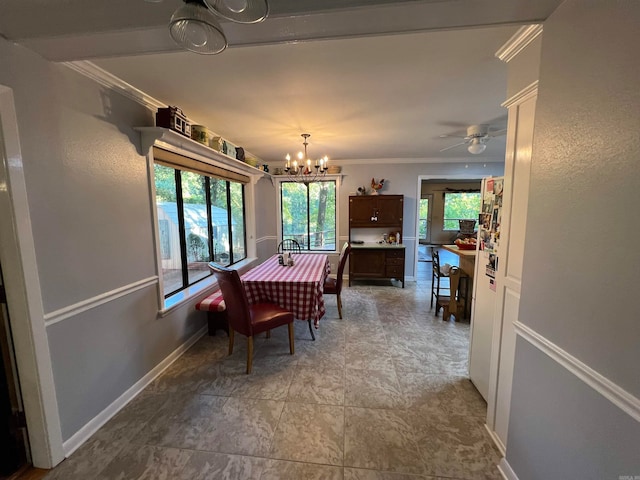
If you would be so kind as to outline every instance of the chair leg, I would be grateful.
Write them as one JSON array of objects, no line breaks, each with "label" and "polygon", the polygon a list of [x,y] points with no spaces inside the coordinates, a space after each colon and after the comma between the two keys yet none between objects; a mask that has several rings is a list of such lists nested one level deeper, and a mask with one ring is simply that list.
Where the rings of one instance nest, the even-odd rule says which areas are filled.
[{"label": "chair leg", "polygon": [[232,355],[233,351],[234,343],[234,331],[230,326],[229,331],[229,355]]},{"label": "chair leg", "polygon": [[337,296],[337,304],[339,316],[340,320],[341,319],[343,318],[342,313],[342,308],[341,297],[339,293]]},{"label": "chair leg", "polygon": [[313,330],[312,321],[310,318],[308,321],[309,330],[313,341],[315,341],[315,336]]},{"label": "chair leg", "polygon": [[253,348],[253,336],[248,336],[250,337],[247,337],[248,344],[247,345],[247,369],[245,373],[250,374],[252,370]]},{"label": "chair leg", "polygon": [[295,351],[294,338],[294,326],[293,322],[292,322],[288,324],[289,343],[290,349],[290,355],[294,355]]}]

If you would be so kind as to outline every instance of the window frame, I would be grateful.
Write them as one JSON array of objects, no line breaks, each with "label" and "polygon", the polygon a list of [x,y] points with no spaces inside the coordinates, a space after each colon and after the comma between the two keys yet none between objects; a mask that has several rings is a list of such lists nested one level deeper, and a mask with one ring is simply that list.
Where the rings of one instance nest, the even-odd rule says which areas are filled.
[{"label": "window frame", "polygon": [[[304,253],[317,254],[334,254],[339,252],[343,241],[339,233],[340,229],[339,225],[340,213],[339,211],[340,207],[340,191],[342,176],[341,174],[328,174],[323,176],[321,181],[335,181],[335,214],[336,218],[335,233],[335,250],[303,250]],[[277,186],[276,193],[277,211],[276,209],[277,221],[277,245],[283,240],[282,207],[282,184],[292,182],[286,175],[274,177]],[[309,223],[307,220],[307,228]]]},{"label": "window frame", "polygon": [[[208,239],[208,262],[214,261],[215,254],[212,215],[211,187],[212,179],[225,182],[225,188],[227,223],[227,233],[229,241],[229,248],[230,262],[224,266],[232,266],[247,258],[246,201],[245,184],[209,175],[201,172],[196,173],[204,178],[205,210],[206,210]],[[182,172],[192,172],[188,169],[183,169],[178,165],[168,166],[154,161],[153,169],[155,173],[155,165],[174,169],[174,176],[176,199],[177,221],[180,257],[181,286],[168,292],[164,292],[164,283],[162,262],[159,266],[159,273],[161,277],[162,293],[165,307],[171,298],[212,277],[212,272],[194,281],[190,281],[189,276],[186,228],[184,209],[184,189],[182,185]],[[233,234],[231,198],[231,183],[241,185],[243,224],[243,239],[244,257],[235,260],[233,245]],[[157,203],[154,197],[154,207],[157,208]],[[152,181],[155,188],[155,174]],[[159,221],[157,226],[159,230]]]},{"label": "window frame", "polygon": [[[476,229],[477,227],[477,223],[478,215],[481,211],[482,207],[482,203],[481,190],[475,191],[449,191],[443,192],[442,229],[443,232],[454,232],[459,231],[459,227],[451,229],[446,228],[446,221],[471,220],[476,220]],[[478,212],[474,217],[458,218],[452,219],[446,217],[447,195],[459,195],[462,194],[477,194],[479,198],[479,205]]]}]

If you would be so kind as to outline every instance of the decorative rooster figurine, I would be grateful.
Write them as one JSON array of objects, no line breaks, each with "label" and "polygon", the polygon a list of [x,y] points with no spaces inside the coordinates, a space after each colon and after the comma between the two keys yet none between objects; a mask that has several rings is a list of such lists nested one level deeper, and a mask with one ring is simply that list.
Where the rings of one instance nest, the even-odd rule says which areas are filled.
[{"label": "decorative rooster figurine", "polygon": [[375,181],[375,178],[372,178],[371,185],[372,191],[372,195],[377,195],[379,190],[383,188],[384,183],[384,179],[382,179],[378,182]]}]

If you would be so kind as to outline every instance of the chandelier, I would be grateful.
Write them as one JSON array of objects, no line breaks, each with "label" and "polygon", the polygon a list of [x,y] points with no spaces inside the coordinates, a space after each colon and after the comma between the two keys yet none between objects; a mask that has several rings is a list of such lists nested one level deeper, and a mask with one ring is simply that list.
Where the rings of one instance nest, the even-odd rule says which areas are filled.
[{"label": "chandelier", "polygon": [[307,133],[300,134],[304,139],[303,143],[304,147],[304,155],[301,151],[297,154],[298,159],[292,162],[289,154],[286,155],[286,161],[284,170],[287,175],[289,180],[308,185],[308,184],[317,181],[326,175],[327,169],[328,158],[325,154],[324,158],[316,159],[314,163],[308,158],[307,153],[308,139],[311,135]]}]

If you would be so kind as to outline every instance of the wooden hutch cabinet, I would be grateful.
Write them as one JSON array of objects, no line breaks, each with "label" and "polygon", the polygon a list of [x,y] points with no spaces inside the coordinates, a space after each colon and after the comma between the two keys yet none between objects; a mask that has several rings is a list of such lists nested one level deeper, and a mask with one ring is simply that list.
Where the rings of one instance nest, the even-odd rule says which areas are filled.
[{"label": "wooden hutch cabinet", "polygon": [[401,281],[404,289],[405,247],[401,244],[379,243],[370,239],[362,243],[352,243],[358,238],[360,233],[371,235],[379,234],[380,239],[383,233],[400,233],[400,241],[403,237],[403,195],[349,196],[349,239],[351,243],[351,251],[349,265],[349,285],[355,279],[396,279]]}]

